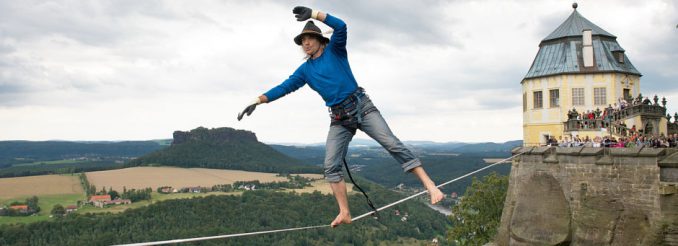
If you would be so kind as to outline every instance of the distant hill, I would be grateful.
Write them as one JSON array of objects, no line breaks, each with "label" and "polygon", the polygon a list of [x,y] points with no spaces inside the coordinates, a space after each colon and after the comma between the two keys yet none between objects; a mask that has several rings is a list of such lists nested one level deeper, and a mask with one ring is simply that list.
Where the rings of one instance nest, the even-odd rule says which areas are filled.
[{"label": "distant hill", "polygon": [[452,149],[452,151],[460,153],[470,153],[493,152],[503,152],[510,153],[511,150],[516,147],[522,146],[523,142],[522,140],[513,140],[515,141],[510,141],[503,143],[491,143],[493,142],[482,143],[468,144]]},{"label": "distant hill", "polygon": [[82,142],[60,141],[0,141],[0,167],[6,167],[14,164],[67,159],[71,158],[88,157],[107,157],[114,156],[137,157],[164,147],[156,141],[134,141],[112,142]]},{"label": "distant hill", "polygon": [[114,169],[122,167],[124,162],[167,146],[162,139],[152,141],[123,141],[119,142],[103,141],[92,142],[72,141],[0,141],[0,177],[11,177],[50,174],[61,174]]},{"label": "distant hill", "polygon": [[306,165],[317,165],[322,164],[325,154],[325,146],[310,145],[306,146],[293,146],[272,144],[271,147],[280,152],[288,156],[292,157],[301,161]]},{"label": "distant hill", "polygon": [[174,131],[172,144],[168,147],[145,155],[129,162],[125,166],[158,165],[163,165],[185,167],[197,167],[254,171],[288,173],[311,172],[320,173],[320,167],[316,167],[305,165],[300,161],[283,154],[263,143],[259,142],[253,132],[224,127],[210,129],[199,127],[188,132]]}]

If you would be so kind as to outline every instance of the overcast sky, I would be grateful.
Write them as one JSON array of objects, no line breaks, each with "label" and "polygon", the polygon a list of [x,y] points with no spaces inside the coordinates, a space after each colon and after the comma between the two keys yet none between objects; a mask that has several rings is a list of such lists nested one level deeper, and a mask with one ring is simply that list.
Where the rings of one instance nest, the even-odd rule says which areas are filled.
[{"label": "overcast sky", "polygon": [[[292,41],[304,25],[295,20],[291,11],[294,6],[305,5],[337,16],[347,22],[349,61],[358,83],[365,88],[398,137],[404,140],[500,142],[522,138],[522,110],[520,82],[528,70],[538,50],[538,44],[572,13],[571,1],[556,0],[512,1],[503,0],[473,1],[184,1],[22,1],[0,0],[0,140],[141,140],[170,138],[175,130],[188,130],[198,127],[229,127],[254,131],[262,142],[324,143],[329,125],[327,110],[320,96],[307,86],[272,103],[259,106],[252,116],[238,122],[236,116],[253,98],[282,82],[304,61],[302,52]],[[579,2],[578,12],[616,37],[631,61],[642,74],[641,87],[642,94],[667,96],[670,113],[678,111],[678,3],[673,0],[598,0]],[[324,32],[330,29],[320,25]]]}]

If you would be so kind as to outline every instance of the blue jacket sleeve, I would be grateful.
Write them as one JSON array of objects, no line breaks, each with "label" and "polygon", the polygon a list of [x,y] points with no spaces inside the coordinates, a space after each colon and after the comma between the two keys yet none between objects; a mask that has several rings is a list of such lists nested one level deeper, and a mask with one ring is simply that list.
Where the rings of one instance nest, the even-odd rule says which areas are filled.
[{"label": "blue jacket sleeve", "polygon": [[288,79],[284,81],[279,85],[269,90],[268,92],[264,93],[268,100],[270,102],[274,101],[290,93],[295,91],[301,87],[306,84],[305,75],[304,77],[303,68],[304,64],[302,64]]},{"label": "blue jacket sleeve", "polygon": [[347,26],[345,22],[340,19],[329,14],[327,14],[324,23],[333,28],[333,33],[330,40],[329,46],[340,54],[346,56],[347,52],[346,50],[347,36]]}]

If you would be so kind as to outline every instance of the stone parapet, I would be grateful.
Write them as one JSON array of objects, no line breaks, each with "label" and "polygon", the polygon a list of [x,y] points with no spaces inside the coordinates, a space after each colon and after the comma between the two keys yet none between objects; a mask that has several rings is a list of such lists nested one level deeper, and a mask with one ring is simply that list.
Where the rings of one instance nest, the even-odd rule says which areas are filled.
[{"label": "stone parapet", "polygon": [[657,242],[664,242],[673,245],[667,238],[673,238],[678,230],[678,196],[676,192],[678,184],[678,151],[674,149],[640,148],[540,147],[519,147],[512,150],[513,154],[523,153],[514,159],[500,227],[495,242],[499,245],[652,245]]}]

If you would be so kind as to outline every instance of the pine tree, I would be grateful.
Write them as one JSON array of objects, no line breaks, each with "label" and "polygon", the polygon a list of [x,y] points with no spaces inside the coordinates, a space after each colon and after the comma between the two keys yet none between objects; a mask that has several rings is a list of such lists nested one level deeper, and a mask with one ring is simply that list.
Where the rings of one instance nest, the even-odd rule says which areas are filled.
[{"label": "pine tree", "polygon": [[454,225],[452,229],[448,231],[448,240],[454,242],[459,245],[482,245],[491,241],[497,231],[500,222],[502,210],[508,187],[508,177],[499,175],[494,172],[484,177],[480,182],[474,176],[471,186],[468,187],[460,203],[452,209],[451,219]]}]

